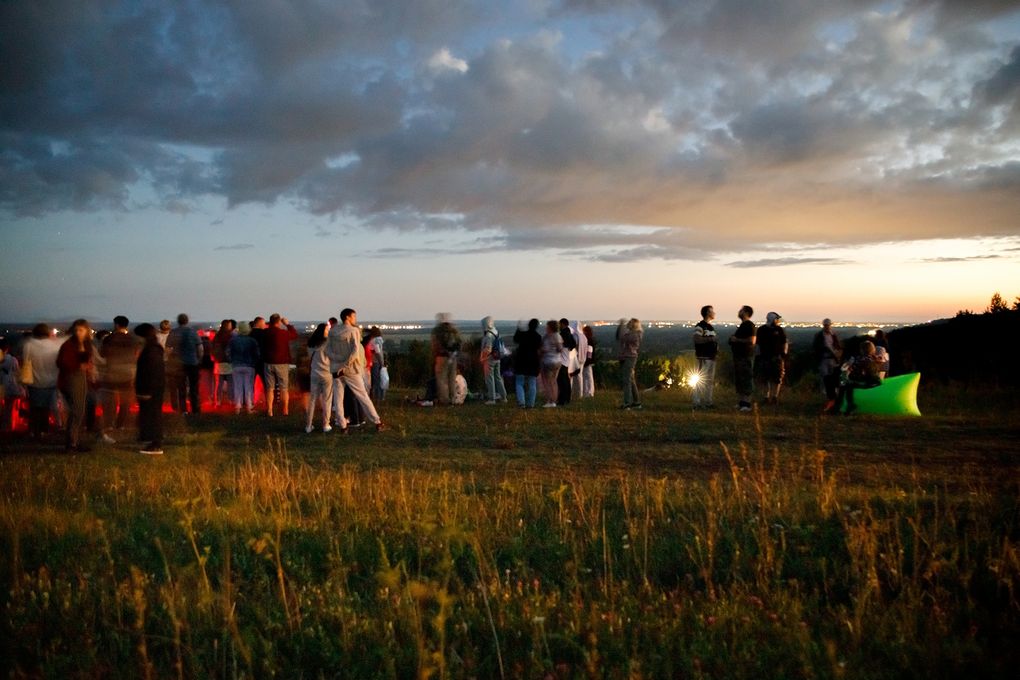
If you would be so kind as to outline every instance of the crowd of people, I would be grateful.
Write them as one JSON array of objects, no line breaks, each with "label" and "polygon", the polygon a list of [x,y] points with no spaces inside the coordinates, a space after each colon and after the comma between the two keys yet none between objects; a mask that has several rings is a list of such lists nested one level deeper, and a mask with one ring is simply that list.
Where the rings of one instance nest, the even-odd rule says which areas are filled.
[{"label": "crowd of people", "polygon": [[[157,326],[145,322],[130,330],[127,317],[116,316],[112,331],[95,333],[86,320],[75,320],[62,342],[46,324],[37,324],[16,348],[7,338],[0,339],[0,412],[4,429],[10,429],[16,403],[26,404],[28,436],[39,440],[53,422],[64,431],[66,449],[78,452],[89,451],[84,434],[93,431],[101,441],[112,444],[129,425],[131,405],[137,401],[140,453],[155,455],[163,453],[163,406],[186,415],[200,414],[203,373],[208,375],[207,392],[215,410],[230,405],[235,414],[254,413],[261,392],[265,416],[290,415],[291,373],[297,359],[294,346],[302,347],[299,377],[305,396],[305,432],[312,433],[317,412],[322,432],[347,431],[367,423],[380,432],[386,429],[378,411],[389,385],[385,346],[380,329],[372,326],[364,337],[354,309],[345,308],[338,317],[317,325],[305,344],[290,321],[278,314],[241,322],[226,318],[214,333],[194,330],[186,313],[178,315],[176,328],[166,319]],[[544,408],[558,408],[595,394],[594,368],[597,343],[592,327],[562,318],[541,324],[538,318],[520,322],[508,347],[491,316],[482,318],[478,360],[482,369],[486,406],[508,402],[503,362],[511,364],[516,405],[521,409],[534,408],[541,393]],[[756,327],[750,305],[738,310],[739,325],[728,339],[733,361],[733,382],[740,412],[751,411],[755,379],[764,387],[764,404],[779,403],[790,347],[779,313],[768,312],[765,323]],[[825,319],[812,344],[828,413],[854,412],[854,391],[879,385],[889,368],[888,346],[881,331],[860,345],[859,355],[847,358],[829,319]],[[461,370],[466,342],[449,314],[438,314],[431,334],[432,376],[423,404],[445,406],[463,403],[467,390]],[[692,398],[694,409],[714,409],[715,370],[720,347],[713,306],[704,306],[693,332],[696,367]],[[635,374],[644,332],[639,319],[621,319],[616,330],[615,358],[619,361],[623,410],[643,408]]]}]

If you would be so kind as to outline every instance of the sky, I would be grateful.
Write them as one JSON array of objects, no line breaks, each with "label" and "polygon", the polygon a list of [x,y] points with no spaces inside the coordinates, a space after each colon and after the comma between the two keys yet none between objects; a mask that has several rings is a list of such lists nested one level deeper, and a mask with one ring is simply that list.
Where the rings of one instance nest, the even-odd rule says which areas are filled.
[{"label": "sky", "polygon": [[8,0],[0,5],[0,320],[128,317],[154,321],[184,311],[196,319],[245,318],[279,312],[294,319],[321,320],[350,305],[366,320],[425,319],[442,310],[456,316],[690,319],[707,303],[726,321],[745,303],[792,319],[925,320],[985,307],[992,292],[1020,296],[1020,3],[1003,1],[635,0],[188,1]]}]

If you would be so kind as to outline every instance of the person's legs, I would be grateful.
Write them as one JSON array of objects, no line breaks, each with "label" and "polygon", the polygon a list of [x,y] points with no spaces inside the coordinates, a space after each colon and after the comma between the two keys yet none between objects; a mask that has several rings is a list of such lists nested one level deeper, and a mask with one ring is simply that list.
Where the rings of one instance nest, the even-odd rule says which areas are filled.
[{"label": "person's legs", "polygon": [[67,420],[66,437],[66,445],[69,450],[81,447],[80,437],[85,424],[87,393],[87,382],[82,374],[71,377],[69,386],[63,393],[68,406],[69,412]]},{"label": "person's legs", "polygon": [[97,398],[102,409],[101,430],[104,435],[113,430],[116,419],[117,393],[113,388],[107,387],[103,387],[98,390]]},{"label": "person's legs", "polygon": [[498,361],[490,362],[490,368],[496,389],[495,394],[497,400],[506,401],[507,399],[507,393],[506,388],[501,370],[501,362],[497,360]]},{"label": "person's legs", "polygon": [[445,379],[450,400],[452,402],[457,392],[456,384],[457,372],[457,361],[456,354],[447,359],[445,366]]},{"label": "person's legs", "polygon": [[486,360],[482,362],[485,390],[485,394],[488,402],[495,402],[496,396],[496,385],[497,371],[493,370],[491,361]]},{"label": "person's legs", "polygon": [[557,403],[558,397],[558,388],[557,379],[561,366],[558,364],[550,366],[543,366],[542,371],[542,375],[545,392],[546,404],[553,404]]},{"label": "person's legs", "polygon": [[270,364],[266,364],[264,374],[265,396],[268,417],[273,417],[274,408],[275,394],[277,386],[276,381],[276,375],[274,370],[274,365]]},{"label": "person's legs", "polygon": [[381,402],[385,396],[382,387],[382,363],[377,361],[373,363],[371,374],[371,388],[370,395],[374,401]]},{"label": "person's legs", "polygon": [[751,406],[751,399],[753,391],[753,371],[751,358],[734,358],[735,387],[739,400],[738,406],[742,409],[750,410]]},{"label": "person's legs", "polygon": [[448,357],[436,356],[434,366],[434,372],[436,381],[437,403],[443,405],[449,404],[452,394],[448,380],[446,378],[446,366],[449,361]]},{"label": "person's legs", "polygon": [[571,393],[572,397],[575,396],[579,399],[583,397],[583,368],[574,375],[570,376],[571,384]]},{"label": "person's legs", "polygon": [[283,364],[276,364],[277,375],[276,379],[279,391],[282,410],[282,415],[286,416],[289,415],[289,365]]},{"label": "person's legs", "polygon": [[557,387],[557,404],[562,406],[569,404],[571,399],[571,382],[568,368],[561,365],[556,377]]},{"label": "person's legs", "polygon": [[333,381],[333,388],[332,397],[334,420],[334,424],[343,430],[347,430],[348,422],[345,416],[344,402],[345,394],[343,378],[335,377]]},{"label": "person's legs", "polygon": [[621,368],[621,381],[623,406],[627,407],[631,406],[637,401],[634,389],[634,377],[633,375],[636,363],[636,358],[631,358],[622,359],[620,364]]},{"label": "person's legs", "polygon": [[537,394],[537,384],[538,380],[537,376],[529,376],[525,376],[526,391],[527,393],[525,405],[529,408],[533,408],[535,405]]},{"label": "person's legs", "polygon": [[582,368],[582,391],[581,393],[583,397],[594,397],[595,389],[593,375],[593,365],[587,365]]},{"label": "person's legs", "polygon": [[372,402],[365,387],[362,376],[348,376],[344,375],[342,379],[346,388],[350,390],[354,398],[359,405],[365,418],[373,424],[378,425],[381,423],[381,419]]},{"label": "person's legs", "polygon": [[[200,370],[198,365],[184,365],[184,372],[188,385],[188,400],[190,401],[192,414],[199,414],[201,410],[199,390],[199,386]],[[182,411],[184,410],[183,395],[182,396]]]},{"label": "person's legs", "polygon": [[155,400],[151,398],[149,399],[140,399],[138,402],[139,407],[138,418],[138,440],[144,445],[153,441],[154,437],[154,429],[153,425],[154,415],[154,411],[159,408],[159,403]]},{"label": "person's legs", "polygon": [[519,407],[525,407],[526,404],[525,399],[525,391],[524,387],[525,383],[525,376],[521,374],[517,374],[515,377],[515,386],[516,400]]}]

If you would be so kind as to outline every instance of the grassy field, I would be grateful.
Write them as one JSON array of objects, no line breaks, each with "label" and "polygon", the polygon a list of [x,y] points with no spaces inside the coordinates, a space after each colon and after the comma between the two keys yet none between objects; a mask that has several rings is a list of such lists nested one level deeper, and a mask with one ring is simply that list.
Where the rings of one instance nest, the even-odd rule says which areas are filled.
[{"label": "grassy field", "polygon": [[1020,413],[1015,395],[925,387],[922,419],[818,418],[818,399],[805,389],[749,417],[724,408],[693,414],[682,392],[648,393],[643,412],[618,411],[615,392],[556,411],[470,405],[450,410],[404,406],[393,393],[382,411],[390,431],[304,435],[297,415],[284,420],[207,414],[196,420],[172,419],[166,456],[145,458],[128,445],[99,446],[91,455],[74,457],[13,442],[0,457],[0,672],[10,677],[561,678],[806,678],[1013,677],[1020,664]]}]

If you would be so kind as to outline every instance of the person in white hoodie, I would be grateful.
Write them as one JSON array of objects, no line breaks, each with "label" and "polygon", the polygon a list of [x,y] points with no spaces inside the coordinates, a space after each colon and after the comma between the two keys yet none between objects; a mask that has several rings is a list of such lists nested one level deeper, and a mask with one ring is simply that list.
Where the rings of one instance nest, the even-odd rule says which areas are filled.
[{"label": "person in white hoodie", "polygon": [[[29,431],[32,438],[39,439],[47,430],[51,411],[56,406],[58,369],[56,359],[60,349],[60,343],[53,339],[48,325],[41,323],[33,327],[32,336],[24,341],[22,353],[22,369],[29,377],[25,381],[29,396],[30,415],[29,420]],[[58,414],[58,428],[60,423]]]},{"label": "person in white hoodie", "polygon": [[493,405],[499,402],[505,402],[507,398],[506,390],[502,377],[501,367],[503,342],[495,325],[493,317],[487,315],[481,322],[483,333],[480,348],[480,359],[483,368],[487,400],[485,405]]},{"label": "person in white hoodie", "polygon": [[581,327],[578,321],[572,321],[569,325],[570,331],[575,341],[576,349],[570,353],[570,362],[568,368],[571,381],[571,388],[572,394],[579,398],[584,397],[584,379],[583,372],[586,359],[588,355],[588,341],[586,336],[580,329]]},{"label": "person in white hoodie", "polygon": [[320,404],[322,415],[323,425],[322,432],[327,433],[331,432],[330,417],[333,388],[333,375],[329,358],[325,355],[329,325],[321,322],[316,328],[308,342],[308,347],[310,359],[310,392],[307,412],[305,433],[313,432],[313,421],[316,404]]},{"label": "person in white hoodie", "polygon": [[376,432],[384,431],[385,427],[365,388],[364,373],[364,358],[360,329],[357,325],[357,315],[355,310],[346,307],[340,314],[340,327],[330,332],[326,344],[325,355],[330,361],[331,372],[335,377],[334,390],[339,390],[339,398],[334,400],[338,425],[346,433],[348,424],[343,407],[343,396],[345,389],[351,390],[366,419],[376,425]]}]

